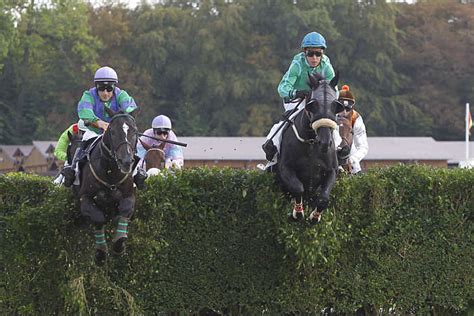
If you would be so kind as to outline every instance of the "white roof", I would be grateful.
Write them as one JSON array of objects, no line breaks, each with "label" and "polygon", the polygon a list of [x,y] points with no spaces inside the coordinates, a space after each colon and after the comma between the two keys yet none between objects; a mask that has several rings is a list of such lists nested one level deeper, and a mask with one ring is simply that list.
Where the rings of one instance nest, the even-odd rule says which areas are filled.
[{"label": "white roof", "polygon": [[44,157],[45,157],[49,156],[47,152],[49,147],[52,146],[53,150],[56,147],[57,141],[33,141],[33,146],[35,146]]},{"label": "white roof", "polygon": [[29,155],[30,154],[33,147],[32,145],[0,145],[0,149],[4,152],[5,152],[8,157],[13,160],[14,160],[14,155],[17,150],[19,150],[25,157]]},{"label": "white roof", "polygon": [[[465,142],[461,141],[436,141],[430,137],[368,137],[369,148],[369,152],[365,160],[445,160],[449,163],[456,163],[465,159]],[[265,155],[261,147],[265,141],[265,137],[178,137],[180,142],[188,143],[188,147],[183,147],[184,156],[186,160],[265,160]],[[34,146],[4,145],[0,145],[3,150],[12,155],[18,147],[26,157]],[[46,156],[46,152],[50,145],[56,146],[56,141],[32,141],[35,147]],[[470,141],[470,157],[474,157],[474,141]]]},{"label": "white roof", "polygon": [[183,153],[186,160],[265,160],[265,155],[261,147],[265,141],[265,137],[179,137],[179,141],[188,144],[188,146],[183,148]]},{"label": "white roof", "polygon": [[447,160],[451,158],[450,154],[442,150],[437,141],[430,137],[368,137],[369,149],[368,155],[366,156],[365,160]]},{"label": "white roof", "polygon": [[[445,152],[449,153],[449,157],[448,163],[458,163],[466,159],[466,142],[458,141],[441,141],[437,143],[442,149]],[[469,155],[471,159],[474,158],[474,141],[469,141]]]},{"label": "white roof", "polygon": [[[448,142],[436,141],[431,137],[368,137],[369,149],[369,153],[364,160],[439,160],[456,161],[463,160],[465,156],[465,142],[460,141]],[[183,149],[185,160],[265,160],[265,155],[261,147],[265,141],[265,137],[179,137],[179,141],[189,144]],[[470,150],[471,156],[474,156],[474,142],[470,142]]]}]

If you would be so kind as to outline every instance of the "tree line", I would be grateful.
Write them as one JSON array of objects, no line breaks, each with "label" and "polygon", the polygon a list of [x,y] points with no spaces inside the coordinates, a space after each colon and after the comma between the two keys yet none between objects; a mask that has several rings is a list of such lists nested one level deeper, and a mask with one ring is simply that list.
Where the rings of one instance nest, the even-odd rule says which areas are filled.
[{"label": "tree line", "polygon": [[110,65],[118,71],[120,87],[132,94],[141,110],[137,123],[141,129],[148,128],[153,117],[163,113],[171,117],[178,136],[264,136],[283,111],[276,88],[306,33],[316,30],[325,36],[328,44],[327,54],[341,76],[340,84],[349,84],[357,98],[356,107],[363,115],[370,136],[432,136],[439,140],[461,140],[464,134],[464,103],[474,100],[474,61],[471,57],[471,49],[474,45],[474,5],[452,0],[420,1],[415,5],[387,3],[383,0],[297,0],[293,1],[283,0],[163,0],[152,5],[144,2],[133,9],[113,0],[95,7],[81,0],[0,0],[0,143],[7,144],[29,143],[32,139],[56,139],[64,129],[77,120],[76,108],[83,91],[91,86],[94,72],[99,66]]}]

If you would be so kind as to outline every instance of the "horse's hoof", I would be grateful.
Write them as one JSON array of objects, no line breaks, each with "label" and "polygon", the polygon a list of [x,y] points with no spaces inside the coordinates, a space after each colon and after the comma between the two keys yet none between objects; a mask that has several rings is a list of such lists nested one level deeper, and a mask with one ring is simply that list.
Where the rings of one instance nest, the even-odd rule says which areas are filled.
[{"label": "horse's hoof", "polygon": [[308,219],[309,223],[312,225],[318,224],[321,220],[321,215],[323,214],[317,211],[313,211],[310,215]]},{"label": "horse's hoof", "polygon": [[292,212],[288,214],[288,218],[290,222],[297,222],[302,219],[304,218],[304,212],[302,211],[297,211],[293,210]]},{"label": "horse's hoof", "polygon": [[127,238],[125,237],[121,237],[123,238],[120,238],[116,241],[113,244],[112,249],[114,254],[117,255],[121,255],[124,253],[125,249],[125,242]]},{"label": "horse's hoof", "polygon": [[95,257],[95,261],[96,265],[101,266],[105,263],[107,256],[107,252],[103,250],[99,249],[96,249]]}]

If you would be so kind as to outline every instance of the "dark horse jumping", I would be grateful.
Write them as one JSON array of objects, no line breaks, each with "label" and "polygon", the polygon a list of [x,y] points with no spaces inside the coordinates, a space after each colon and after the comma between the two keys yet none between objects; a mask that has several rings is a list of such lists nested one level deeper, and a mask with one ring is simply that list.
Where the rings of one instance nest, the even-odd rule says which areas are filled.
[{"label": "dark horse jumping", "polygon": [[88,219],[95,227],[95,238],[96,250],[95,259],[97,264],[103,264],[106,259],[108,253],[104,226],[111,212],[117,213],[116,220],[116,228],[113,240],[112,251],[116,254],[123,254],[125,247],[125,242],[128,236],[128,226],[135,207],[135,191],[133,187],[133,179],[132,175],[134,164],[137,139],[137,126],[133,116],[119,112],[113,116],[107,129],[89,153],[88,158],[80,172],[81,184],[77,194],[80,201],[81,214]]},{"label": "dark horse jumping", "polygon": [[318,74],[309,75],[309,84],[312,90],[311,95],[307,100],[305,108],[298,114],[285,132],[282,138],[279,163],[277,170],[278,177],[283,187],[291,196],[294,204],[290,219],[297,220],[304,217],[304,209],[303,202],[306,201],[312,211],[309,217],[310,224],[314,224],[320,222],[321,214],[328,206],[330,193],[336,180],[336,173],[338,165],[335,146],[332,134],[336,126],[336,114],[344,109],[337,100],[335,88],[338,80],[338,74],[329,82]]}]

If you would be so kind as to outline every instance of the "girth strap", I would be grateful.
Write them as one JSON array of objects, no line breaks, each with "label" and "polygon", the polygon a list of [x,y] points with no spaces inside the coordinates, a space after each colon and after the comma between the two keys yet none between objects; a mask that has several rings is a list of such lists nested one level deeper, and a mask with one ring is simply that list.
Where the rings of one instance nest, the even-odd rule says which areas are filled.
[{"label": "girth strap", "polygon": [[89,165],[92,173],[95,179],[108,188],[113,191],[115,191],[118,187],[121,184],[128,178],[131,173],[126,173],[124,177],[118,182],[114,184],[110,184],[99,177],[94,169],[94,168],[91,162],[90,161]]}]

